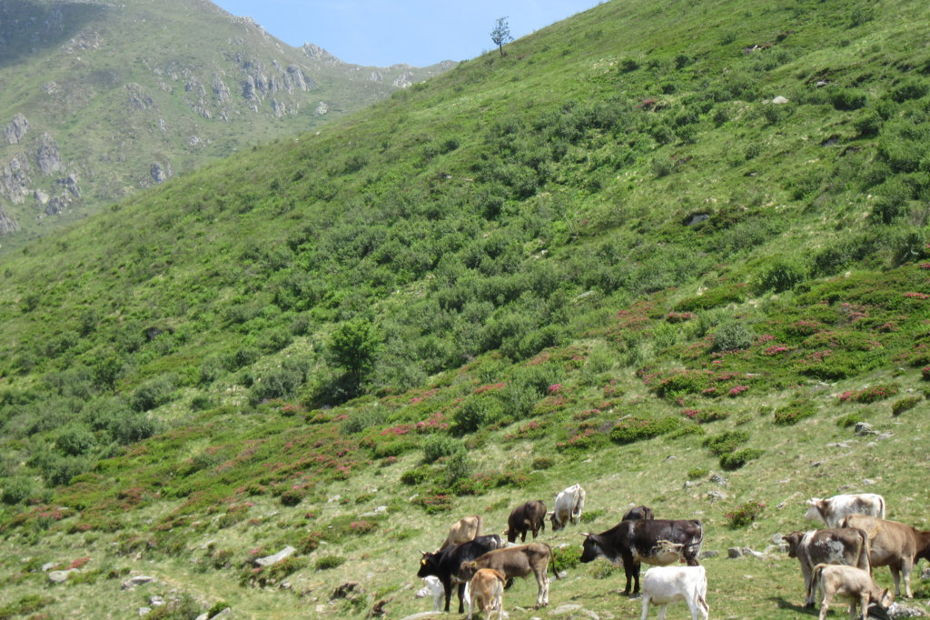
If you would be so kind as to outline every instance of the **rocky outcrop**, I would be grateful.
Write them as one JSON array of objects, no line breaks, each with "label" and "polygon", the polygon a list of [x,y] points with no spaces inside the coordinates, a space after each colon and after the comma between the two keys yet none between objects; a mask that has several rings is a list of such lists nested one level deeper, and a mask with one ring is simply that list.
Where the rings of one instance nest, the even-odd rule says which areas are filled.
[{"label": "rocky outcrop", "polygon": [[62,164],[58,145],[52,136],[46,132],[41,137],[36,153],[36,164],[42,173],[48,175],[57,172],[62,169]]},{"label": "rocky outcrop", "polygon": [[329,106],[326,102],[320,101],[315,110],[316,114],[321,116],[326,114],[329,110]]},{"label": "rocky outcrop", "polygon": [[0,235],[3,235],[18,231],[19,227],[18,223],[1,208],[0,209]]},{"label": "rocky outcrop", "polygon": [[158,184],[162,183],[172,176],[171,166],[168,163],[164,166],[158,162],[154,162],[150,168],[150,175],[153,181]]},{"label": "rocky outcrop", "polygon": [[127,91],[129,104],[130,108],[136,110],[145,110],[154,106],[154,100],[146,94],[143,87],[137,83],[130,83],[125,86]]},{"label": "rocky outcrop", "polygon": [[58,179],[57,183],[62,186],[67,190],[69,194],[75,198],[80,198],[81,196],[80,189],[78,185],[78,181],[76,175],[72,173],[67,176],[68,177]]},{"label": "rocky outcrop", "polygon": [[305,92],[311,89],[314,84],[312,80],[304,74],[300,67],[293,65],[287,67],[285,75],[285,82],[289,93],[297,90]]},{"label": "rocky outcrop", "polygon": [[230,99],[230,93],[229,89],[223,80],[220,75],[215,75],[213,81],[212,88],[215,99],[220,103],[227,103]]},{"label": "rocky outcrop", "polygon": [[340,60],[324,49],[312,43],[305,43],[301,48],[306,55],[310,58],[317,61],[328,64],[345,64]]},{"label": "rocky outcrop", "polygon": [[19,144],[25,136],[30,126],[27,118],[22,113],[17,113],[6,127],[4,132],[6,139],[9,144]]},{"label": "rocky outcrop", "polygon": [[398,88],[407,88],[413,84],[415,78],[414,74],[410,71],[403,71],[392,83],[392,85]]}]

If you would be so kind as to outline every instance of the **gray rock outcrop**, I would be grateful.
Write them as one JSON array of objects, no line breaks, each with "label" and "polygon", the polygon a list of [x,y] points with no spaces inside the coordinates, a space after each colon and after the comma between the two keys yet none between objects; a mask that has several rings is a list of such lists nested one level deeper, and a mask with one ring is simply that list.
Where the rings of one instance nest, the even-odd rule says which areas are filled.
[{"label": "gray rock outcrop", "polygon": [[159,184],[162,183],[172,176],[172,173],[170,165],[163,166],[158,162],[154,162],[150,168],[150,175],[154,182]]},{"label": "gray rock outcrop", "polygon": [[41,137],[38,148],[36,152],[36,164],[42,173],[47,175],[58,171],[62,168],[62,164],[58,145],[52,136],[46,132]]},{"label": "gray rock outcrop", "polygon": [[27,118],[22,113],[17,113],[10,122],[9,122],[4,131],[6,139],[9,144],[18,144],[25,136],[30,126]]},{"label": "gray rock outcrop", "polygon": [[9,160],[0,164],[0,195],[15,204],[22,203],[25,197],[29,195],[31,182],[29,175],[30,165],[28,157],[24,154],[18,154],[12,156]]},{"label": "gray rock outcrop", "polygon": [[0,207],[0,235],[8,234],[19,230],[19,224],[11,217]]},{"label": "gray rock outcrop", "polygon": [[293,547],[289,545],[275,554],[255,559],[254,562],[255,566],[266,567],[276,564],[293,555],[297,550]]}]

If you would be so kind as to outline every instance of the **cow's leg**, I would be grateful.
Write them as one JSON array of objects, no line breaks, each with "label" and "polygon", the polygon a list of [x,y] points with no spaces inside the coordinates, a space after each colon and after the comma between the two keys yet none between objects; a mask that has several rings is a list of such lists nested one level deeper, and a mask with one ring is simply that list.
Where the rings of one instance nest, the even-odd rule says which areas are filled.
[{"label": "cow's leg", "polygon": [[640,569],[641,565],[640,562],[634,562],[633,567],[634,586],[633,595],[637,594],[640,590]]},{"label": "cow's leg", "polygon": [[806,593],[805,603],[805,607],[812,608],[815,606],[815,598],[816,594],[813,587],[813,582],[812,567],[802,560],[801,565],[802,576],[804,580]]},{"label": "cow's leg", "polygon": [[687,604],[691,615],[691,620],[698,620],[698,616],[699,610],[696,593],[694,593],[686,599]]},{"label": "cow's leg", "polygon": [[907,598],[913,598],[913,593],[911,587],[910,579],[913,566],[913,562],[911,558],[904,558],[902,564],[901,570],[905,586],[905,594]]},{"label": "cow's leg", "polygon": [[647,619],[650,601],[650,597],[648,593],[644,593],[642,600],[642,607],[641,620],[645,620]]},{"label": "cow's leg", "polygon": [[668,605],[667,603],[658,606],[657,620],[665,620]]},{"label": "cow's leg", "polygon": [[826,618],[829,606],[831,601],[832,595],[824,589],[824,597],[822,601],[820,612],[818,618],[819,620],[823,620]]},{"label": "cow's leg", "polygon": [[447,614],[450,610],[450,602],[452,594],[452,590],[453,586],[451,582],[451,576],[446,576],[442,581],[443,589],[444,587],[445,601],[444,610]]},{"label": "cow's leg", "polygon": [[632,556],[628,553],[624,552],[621,555],[622,562],[624,569],[626,581],[625,588],[623,594],[629,596],[631,593],[631,584],[633,572],[632,568],[633,564]]},{"label": "cow's leg", "polygon": [[895,598],[900,597],[900,580],[901,582],[900,568],[896,565],[891,564],[889,567],[891,571],[894,584],[895,588]]},{"label": "cow's leg", "polygon": [[460,614],[464,613],[464,607],[463,603],[465,586],[466,585],[464,582],[458,584],[458,596],[459,604],[458,613]]},{"label": "cow's leg", "polygon": [[698,593],[698,600],[699,610],[704,620],[708,620],[709,616],[709,607],[706,601],[704,593]]},{"label": "cow's leg", "polygon": [[[860,603],[862,611],[862,620],[867,620],[870,595],[864,592],[860,596]],[[848,611],[849,611],[850,620],[856,620],[857,616],[856,611],[856,602],[853,598],[850,603]]]}]

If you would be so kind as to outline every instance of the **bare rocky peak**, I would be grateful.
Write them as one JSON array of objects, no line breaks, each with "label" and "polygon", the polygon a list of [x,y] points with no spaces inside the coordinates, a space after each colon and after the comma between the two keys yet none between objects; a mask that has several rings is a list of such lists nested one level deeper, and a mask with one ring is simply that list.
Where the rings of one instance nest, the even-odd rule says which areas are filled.
[{"label": "bare rocky peak", "polygon": [[308,57],[315,60],[329,64],[345,64],[341,60],[334,56],[324,49],[312,43],[305,43],[301,48]]},{"label": "bare rocky peak", "polygon": [[12,218],[0,207],[0,235],[8,234],[19,230],[19,224]]},{"label": "bare rocky peak", "polygon": [[27,118],[22,113],[17,113],[9,123],[5,129],[5,134],[8,144],[18,144],[25,136],[30,126]]}]

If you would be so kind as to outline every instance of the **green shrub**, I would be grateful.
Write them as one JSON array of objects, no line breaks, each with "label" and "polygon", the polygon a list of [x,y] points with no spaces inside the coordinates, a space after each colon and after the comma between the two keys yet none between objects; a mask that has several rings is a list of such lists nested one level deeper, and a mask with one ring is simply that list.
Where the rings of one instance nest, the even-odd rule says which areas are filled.
[{"label": "green shrub", "polygon": [[714,334],[714,340],[713,351],[727,351],[745,349],[751,346],[755,339],[755,335],[753,331],[743,323],[738,321],[730,321],[719,326]]},{"label": "green shrub", "polygon": [[764,510],[766,504],[759,502],[747,502],[738,506],[732,511],[724,515],[727,521],[728,528],[736,529],[748,526],[759,517]]},{"label": "green shrub", "polygon": [[897,416],[911,409],[924,399],[919,396],[908,396],[910,397],[905,397],[896,401],[892,405],[892,415]]},{"label": "green shrub", "polygon": [[72,456],[78,456],[86,453],[92,450],[96,444],[96,439],[91,430],[82,425],[73,424],[64,428],[60,433],[56,439],[56,446],[62,453]]},{"label": "green shrub", "polygon": [[689,480],[694,480],[702,478],[706,476],[710,472],[705,468],[693,468],[688,471],[686,475]]},{"label": "green shrub", "polygon": [[145,414],[129,414],[117,420],[110,430],[115,440],[122,444],[127,444],[137,442],[147,438],[153,435],[157,432],[158,427],[155,421]]},{"label": "green shrub", "polygon": [[282,505],[290,507],[298,505],[305,497],[305,492],[301,489],[295,489],[291,488],[282,493],[279,499]]},{"label": "green shrub", "polygon": [[747,442],[750,438],[750,434],[747,431],[735,430],[733,431],[725,431],[719,434],[707,437],[703,440],[702,445],[710,450],[715,456],[721,456],[734,452],[737,447]]},{"label": "green shrub", "polygon": [[859,109],[865,106],[867,99],[866,94],[862,91],[857,89],[843,88],[834,88],[829,93],[829,99],[834,108],[838,110],[844,110],[846,111]]},{"label": "green shrub", "polygon": [[891,90],[889,94],[892,100],[899,103],[913,99],[919,99],[925,96],[928,91],[928,86],[926,82],[917,78],[906,78],[897,86]]},{"label": "green shrub", "polygon": [[787,261],[778,261],[763,270],[757,277],[754,283],[754,288],[758,293],[762,293],[770,291],[779,292],[789,290],[805,280],[807,276],[804,269],[798,265]]},{"label": "green shrub", "polygon": [[341,423],[341,432],[345,435],[357,434],[369,428],[383,424],[385,422],[386,414],[381,408],[370,407],[353,413]]},{"label": "green shrub", "polygon": [[470,477],[473,473],[473,463],[464,450],[460,450],[449,456],[444,469],[445,480],[448,485],[454,485],[459,481]]},{"label": "green shrub", "polygon": [[318,571],[333,569],[341,565],[345,562],[345,558],[339,556],[331,555],[329,556],[325,556],[318,558],[313,567]]},{"label": "green shrub", "polygon": [[627,444],[660,436],[679,429],[685,424],[679,417],[669,416],[655,419],[632,416],[618,422],[610,432],[610,439],[619,444]]},{"label": "green shrub", "polygon": [[453,506],[453,499],[450,495],[443,493],[421,496],[414,499],[412,503],[419,506],[424,509],[427,514],[436,514],[450,511]]},{"label": "green shrub", "polygon": [[855,412],[856,413],[851,413],[841,417],[836,422],[838,426],[845,428],[852,427],[859,423],[864,421],[865,417],[861,413]]},{"label": "green shrub", "polygon": [[282,367],[267,371],[255,378],[250,390],[250,403],[255,404],[277,398],[287,398],[293,396],[298,388],[304,381],[306,375],[298,368]]},{"label": "green shrub", "polygon": [[173,375],[162,375],[139,386],[133,393],[130,399],[130,404],[133,409],[138,412],[145,412],[160,406],[168,402],[173,398],[176,380]]},{"label": "green shrub", "polygon": [[465,446],[461,441],[445,435],[438,434],[434,434],[427,437],[423,443],[423,452],[424,450],[423,462],[427,464],[432,463],[443,457],[448,457],[465,451]]},{"label": "green shrub", "polygon": [[881,129],[882,123],[882,117],[875,111],[870,109],[865,111],[865,113],[854,121],[854,125],[860,137],[873,137],[878,135]]},{"label": "green shrub", "polygon": [[803,419],[814,416],[816,413],[815,405],[810,401],[799,399],[795,399],[782,408],[777,409],[774,413],[774,423],[780,425],[792,425]]},{"label": "green shrub", "polygon": [[37,491],[36,485],[30,478],[22,477],[4,478],[2,493],[0,493],[0,501],[8,505],[15,505],[26,501],[32,498]]},{"label": "green shrub", "polygon": [[457,411],[453,414],[453,430],[458,434],[471,433],[499,422],[504,418],[504,412],[502,404],[498,398],[487,394],[482,394],[470,397],[464,401]]},{"label": "green shrub", "polygon": [[403,484],[414,486],[420,484],[429,479],[432,475],[432,470],[427,466],[423,465],[406,471],[401,475],[400,479]]},{"label": "green shrub", "polygon": [[731,286],[724,286],[708,290],[703,295],[686,298],[677,303],[675,307],[676,311],[696,311],[705,310],[735,303],[742,303],[745,299],[745,293],[742,288]]},{"label": "green shrub", "polygon": [[721,455],[719,459],[720,465],[724,470],[731,471],[738,469],[742,467],[751,460],[757,459],[763,454],[764,450],[747,448]]},{"label": "green shrub", "polygon": [[537,457],[532,461],[531,468],[537,470],[542,470],[551,468],[555,462],[553,458],[547,457]]}]

